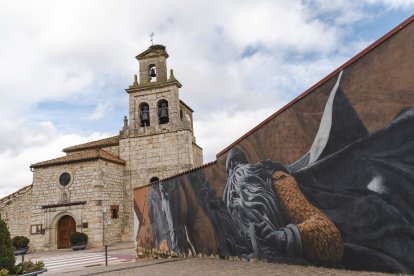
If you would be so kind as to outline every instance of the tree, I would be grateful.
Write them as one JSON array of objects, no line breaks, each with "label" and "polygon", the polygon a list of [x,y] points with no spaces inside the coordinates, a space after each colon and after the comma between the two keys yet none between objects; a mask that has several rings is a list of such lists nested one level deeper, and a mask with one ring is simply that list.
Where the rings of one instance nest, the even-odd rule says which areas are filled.
[{"label": "tree", "polygon": [[6,223],[4,220],[0,219],[0,269],[4,268],[10,271],[14,271],[15,258],[14,255],[14,248],[12,244],[11,236]]}]

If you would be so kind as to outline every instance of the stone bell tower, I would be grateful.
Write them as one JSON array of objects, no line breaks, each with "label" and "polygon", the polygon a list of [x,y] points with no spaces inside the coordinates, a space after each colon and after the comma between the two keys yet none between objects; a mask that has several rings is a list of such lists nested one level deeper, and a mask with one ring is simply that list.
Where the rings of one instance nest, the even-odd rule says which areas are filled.
[{"label": "stone bell tower", "polygon": [[145,51],[136,56],[139,63],[139,81],[136,74],[133,83],[126,91],[129,96],[129,123],[126,117],[120,137],[120,157],[126,161],[126,187],[132,189],[192,168],[196,166],[202,165],[202,150],[196,143],[193,130],[193,110],[179,98],[179,90],[183,85],[175,78],[172,68],[167,76],[167,60],[169,56],[166,51],[166,47],[162,45],[152,45]]}]

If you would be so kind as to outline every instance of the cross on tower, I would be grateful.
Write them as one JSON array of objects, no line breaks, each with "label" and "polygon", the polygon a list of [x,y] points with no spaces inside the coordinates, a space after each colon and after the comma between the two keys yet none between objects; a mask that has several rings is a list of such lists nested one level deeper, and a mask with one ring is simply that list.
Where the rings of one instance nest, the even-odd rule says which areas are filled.
[{"label": "cross on tower", "polygon": [[149,36],[150,36],[151,44],[152,46],[153,44],[153,38],[155,34],[152,32],[151,32]]}]

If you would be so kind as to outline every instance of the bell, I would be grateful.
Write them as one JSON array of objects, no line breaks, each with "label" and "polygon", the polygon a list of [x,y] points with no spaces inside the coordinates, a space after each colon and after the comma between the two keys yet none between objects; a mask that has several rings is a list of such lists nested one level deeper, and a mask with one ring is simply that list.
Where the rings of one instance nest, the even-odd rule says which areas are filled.
[{"label": "bell", "polygon": [[141,113],[141,125],[144,126],[149,126],[149,112],[148,107],[144,106],[143,111]]},{"label": "bell", "polygon": [[141,115],[141,120],[144,121],[148,121],[149,120],[149,116],[148,111],[143,111]]},{"label": "bell", "polygon": [[161,107],[160,113],[160,117],[161,119],[166,118],[168,118],[168,109],[167,107],[163,107],[162,109]]},{"label": "bell", "polygon": [[156,75],[155,68],[151,68],[150,71],[150,75],[148,75],[152,78],[157,76]]},{"label": "bell", "polygon": [[163,123],[167,123],[169,121],[168,114],[168,107],[164,106],[160,108],[160,122]]}]

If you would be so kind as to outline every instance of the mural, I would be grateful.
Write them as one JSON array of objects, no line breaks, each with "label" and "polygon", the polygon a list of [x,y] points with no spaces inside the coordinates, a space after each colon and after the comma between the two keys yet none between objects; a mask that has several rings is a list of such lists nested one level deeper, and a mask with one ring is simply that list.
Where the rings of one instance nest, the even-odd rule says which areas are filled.
[{"label": "mural", "polygon": [[[337,74],[305,100],[313,103],[311,107],[298,104],[279,116],[233,147],[214,163],[193,171],[135,190],[135,210],[140,221],[137,242],[141,248],[168,248],[174,252],[226,256],[235,256],[298,264],[313,264],[340,267],[348,269],[408,273],[414,273],[414,90],[400,89],[394,93],[404,96],[393,99],[394,103],[386,106],[387,101],[379,89],[375,95],[369,81],[376,77],[379,83],[382,75],[366,75],[366,81],[360,79],[358,74],[369,62],[361,63]],[[296,125],[301,125],[303,141],[306,133],[314,138],[307,144],[293,138],[289,142],[290,132],[279,129],[285,115],[295,119]],[[384,106],[383,111],[377,118],[371,117],[358,103],[365,100],[358,91],[365,91],[364,97],[381,98],[379,102]],[[391,87],[404,82],[400,78],[389,84],[378,84],[378,87]],[[305,108],[316,108],[320,113],[304,112]],[[374,110],[377,102],[370,99],[371,105],[365,108]],[[393,117],[380,126],[379,122],[389,117],[394,109]],[[302,154],[296,155],[296,148],[301,148]],[[284,136],[287,143],[279,143]],[[325,99],[322,106],[319,99]],[[406,82],[412,82],[408,76]]]}]

